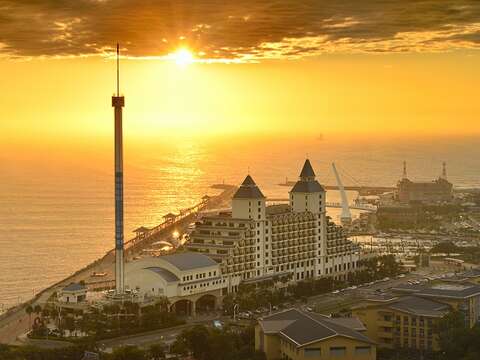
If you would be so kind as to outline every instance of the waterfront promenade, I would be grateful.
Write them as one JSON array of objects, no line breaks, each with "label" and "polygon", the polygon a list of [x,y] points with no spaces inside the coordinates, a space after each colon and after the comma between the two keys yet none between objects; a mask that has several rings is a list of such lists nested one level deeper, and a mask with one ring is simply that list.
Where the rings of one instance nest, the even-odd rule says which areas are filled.
[{"label": "waterfront promenade", "polygon": [[[108,287],[113,283],[114,273],[115,254],[113,248],[101,258],[86,266],[70,276],[40,292],[31,300],[15,307],[11,309],[0,317],[0,343],[5,343],[12,344],[17,342],[17,338],[28,331],[30,327],[30,320],[25,311],[26,306],[30,304],[34,306],[38,304],[43,307],[52,295],[56,292],[72,282],[77,282],[84,281],[89,288],[100,287]],[[202,199],[202,201],[191,208],[182,210],[177,216],[171,217],[161,224],[149,230],[142,235],[126,241],[126,257],[127,261],[140,254],[144,248],[148,248],[153,242],[171,240],[173,230],[177,231],[180,235],[185,232],[189,224],[196,219],[198,212],[211,209],[227,207],[237,187],[230,185],[214,185],[213,187],[223,191],[218,195]],[[96,280],[90,276],[94,273],[103,273],[106,275],[100,280]],[[112,235],[112,245],[113,243],[113,233]],[[70,261],[75,261],[75,259],[70,259]]]}]

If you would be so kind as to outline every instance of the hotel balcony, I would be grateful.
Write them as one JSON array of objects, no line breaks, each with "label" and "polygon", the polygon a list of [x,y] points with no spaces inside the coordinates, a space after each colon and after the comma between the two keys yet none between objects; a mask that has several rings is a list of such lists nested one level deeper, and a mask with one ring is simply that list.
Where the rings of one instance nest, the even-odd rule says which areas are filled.
[{"label": "hotel balcony", "polygon": [[379,328],[383,327],[392,328],[394,327],[394,325],[393,321],[387,321],[382,318],[378,319],[377,319],[376,323]]},{"label": "hotel balcony", "polygon": [[240,234],[236,235],[230,235],[212,234],[208,234],[192,233],[192,238],[195,239],[214,240],[229,240],[233,241],[235,240],[239,240],[243,237]]}]

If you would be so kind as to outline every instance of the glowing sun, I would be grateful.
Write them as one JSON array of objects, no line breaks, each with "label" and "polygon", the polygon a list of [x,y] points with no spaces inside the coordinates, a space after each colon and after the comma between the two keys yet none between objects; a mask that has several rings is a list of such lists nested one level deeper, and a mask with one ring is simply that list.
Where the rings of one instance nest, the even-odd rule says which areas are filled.
[{"label": "glowing sun", "polygon": [[185,48],[181,48],[171,54],[171,58],[177,65],[181,66],[185,66],[190,64],[194,62],[195,59],[193,54],[192,53],[192,52]]}]

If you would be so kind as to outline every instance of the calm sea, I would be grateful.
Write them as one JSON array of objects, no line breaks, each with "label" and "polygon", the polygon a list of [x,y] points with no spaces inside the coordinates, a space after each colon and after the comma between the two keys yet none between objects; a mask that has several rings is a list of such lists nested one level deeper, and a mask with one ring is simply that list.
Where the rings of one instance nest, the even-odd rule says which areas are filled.
[{"label": "calm sea", "polygon": [[[125,229],[127,238],[131,237],[131,230],[141,225],[150,226],[160,223],[163,215],[194,204],[205,194],[214,194],[209,185],[222,182],[240,184],[248,171],[267,196],[286,197],[288,188],[276,185],[286,179],[295,180],[306,156],[310,158],[320,181],[325,184],[334,184],[331,162],[336,163],[345,184],[394,185],[401,175],[403,159],[407,161],[409,178],[427,180],[440,176],[442,160],[447,162],[449,179],[458,187],[480,187],[480,142],[478,137],[458,138],[390,139],[365,140],[352,138],[336,139],[281,138],[265,140],[260,137],[247,140],[225,137],[217,142],[211,140],[185,139],[163,144],[160,136],[158,142],[140,147],[127,144],[125,151]],[[110,148],[103,148],[96,151],[61,150],[55,148],[30,154],[26,149],[20,158],[0,155],[3,170],[0,175],[0,307],[9,306],[32,297],[34,293],[63,278],[101,256],[113,246],[113,177]],[[330,191],[327,199],[336,202],[339,198],[338,193]],[[338,211],[330,210],[332,217],[338,219]]]}]

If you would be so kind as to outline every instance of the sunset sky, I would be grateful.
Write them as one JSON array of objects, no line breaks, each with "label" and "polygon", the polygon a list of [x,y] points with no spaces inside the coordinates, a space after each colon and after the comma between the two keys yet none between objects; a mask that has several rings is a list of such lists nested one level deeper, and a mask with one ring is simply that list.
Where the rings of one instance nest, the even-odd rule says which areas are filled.
[{"label": "sunset sky", "polygon": [[113,129],[112,111],[110,98],[115,88],[115,64],[112,60],[112,52],[117,41],[121,42],[122,58],[121,90],[126,95],[125,118],[125,137],[133,139],[171,139],[181,135],[206,135],[241,134],[321,136],[344,134],[361,136],[479,134],[480,102],[477,97],[480,80],[480,2],[472,0],[438,1],[313,1],[284,0],[268,1],[226,1],[30,0],[18,1],[0,0],[0,115],[0,132],[3,144],[32,144],[45,142],[110,141]]}]

